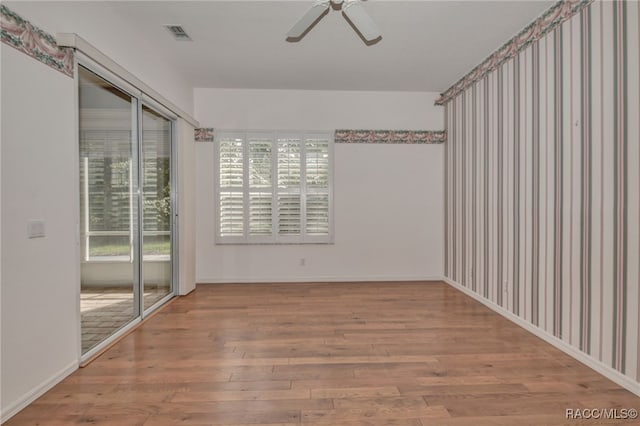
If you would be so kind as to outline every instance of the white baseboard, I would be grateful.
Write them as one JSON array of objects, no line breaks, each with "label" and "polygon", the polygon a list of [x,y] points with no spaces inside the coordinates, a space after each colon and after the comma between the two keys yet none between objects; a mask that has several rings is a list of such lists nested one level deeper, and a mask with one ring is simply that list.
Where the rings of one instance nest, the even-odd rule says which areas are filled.
[{"label": "white baseboard", "polygon": [[452,280],[442,277],[441,279],[448,284],[457,289],[528,331],[562,351],[621,386],[640,397],[640,383],[625,375],[596,359],[556,337],[544,330],[537,327],[509,311]]},{"label": "white baseboard", "polygon": [[243,283],[278,283],[301,282],[307,283],[320,282],[373,282],[416,281],[442,281],[442,276],[377,276],[316,276],[292,277],[288,276],[270,277],[228,277],[206,278],[198,278],[196,283],[201,284]]},{"label": "white baseboard", "polygon": [[74,361],[43,383],[29,391],[16,401],[1,409],[0,423],[4,423],[45,393],[73,372],[78,369],[79,365],[77,360]]}]

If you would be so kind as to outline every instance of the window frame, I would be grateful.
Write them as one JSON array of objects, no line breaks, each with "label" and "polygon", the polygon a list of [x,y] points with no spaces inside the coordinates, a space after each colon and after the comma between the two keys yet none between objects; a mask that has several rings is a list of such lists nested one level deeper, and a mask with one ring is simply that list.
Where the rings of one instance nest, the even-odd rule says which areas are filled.
[{"label": "window frame", "polygon": [[[214,140],[214,171],[215,245],[261,245],[334,244],[334,209],[333,204],[334,192],[333,188],[334,160],[334,136],[332,131],[286,130],[216,130]],[[230,138],[242,139],[243,147],[243,181],[241,190],[243,202],[243,236],[221,236],[221,229],[220,198],[223,191],[220,185],[220,141]],[[278,191],[277,165],[278,161],[278,140],[283,138],[300,139],[301,143],[300,158],[300,225],[301,233],[297,235],[278,235],[278,212],[277,197],[279,193],[284,194],[288,191]],[[257,235],[249,235],[249,197],[251,192],[261,192],[250,188],[248,165],[251,139],[266,139],[270,139],[272,148],[271,164],[272,175],[271,188],[264,191],[272,194],[272,232],[271,236]],[[317,193],[313,191],[307,191],[306,172],[307,167],[306,154],[306,140],[319,138],[328,140],[328,213],[329,219],[327,235],[308,235],[306,227],[307,223],[306,209],[307,195]],[[238,191],[240,186],[233,190]]]}]

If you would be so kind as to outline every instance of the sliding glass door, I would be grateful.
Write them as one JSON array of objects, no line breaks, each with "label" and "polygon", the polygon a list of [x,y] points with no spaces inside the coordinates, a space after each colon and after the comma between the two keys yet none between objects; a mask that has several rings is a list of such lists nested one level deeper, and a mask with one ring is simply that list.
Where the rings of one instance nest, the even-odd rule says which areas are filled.
[{"label": "sliding glass door", "polygon": [[81,239],[81,311],[82,355],[96,352],[105,342],[173,295],[173,213],[172,120],[141,100],[141,96],[122,89],[89,69],[79,65],[78,75],[79,91],[79,120]]},{"label": "sliding glass door", "polygon": [[172,178],[171,156],[172,122],[162,115],[143,104],[142,109],[142,181],[143,215],[142,228],[143,265],[144,309],[149,308],[172,292],[172,277],[173,273],[171,244],[172,240],[171,187]]}]

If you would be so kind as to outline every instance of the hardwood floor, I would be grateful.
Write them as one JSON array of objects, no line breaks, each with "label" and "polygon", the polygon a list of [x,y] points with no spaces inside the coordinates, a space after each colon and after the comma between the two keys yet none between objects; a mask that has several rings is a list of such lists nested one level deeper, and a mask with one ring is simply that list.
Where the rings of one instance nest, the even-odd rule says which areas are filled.
[{"label": "hardwood floor", "polygon": [[[369,283],[293,284],[246,284],[199,286],[193,294],[175,301],[84,369],[80,369],[9,421],[7,425],[47,425],[98,424],[157,426],[164,425],[384,425],[388,426],[465,425],[575,425],[581,422],[564,418],[567,408],[640,408],[640,399],[607,379],[452,288],[442,283]],[[586,424],[639,424],[632,420],[590,421]]]}]

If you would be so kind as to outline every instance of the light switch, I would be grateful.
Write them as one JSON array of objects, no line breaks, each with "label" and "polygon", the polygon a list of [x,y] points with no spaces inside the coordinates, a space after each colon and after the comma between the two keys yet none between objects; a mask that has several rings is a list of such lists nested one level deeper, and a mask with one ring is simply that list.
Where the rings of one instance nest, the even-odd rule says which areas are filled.
[{"label": "light switch", "polygon": [[27,235],[29,239],[36,238],[45,238],[45,222],[42,220],[32,220],[27,222]]}]

